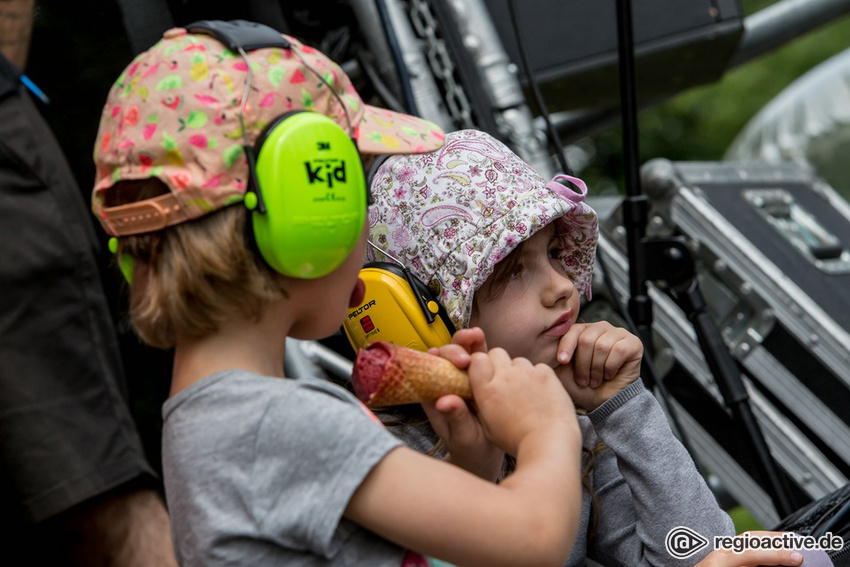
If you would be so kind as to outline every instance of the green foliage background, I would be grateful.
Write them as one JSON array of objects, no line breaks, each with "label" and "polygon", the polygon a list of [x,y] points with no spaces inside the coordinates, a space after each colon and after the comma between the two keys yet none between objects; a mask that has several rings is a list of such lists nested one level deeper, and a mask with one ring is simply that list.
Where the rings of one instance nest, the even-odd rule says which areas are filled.
[{"label": "green foliage background", "polygon": [[[850,16],[844,16],[784,45],[780,48],[729,71],[716,83],[693,88],[661,105],[639,112],[639,147],[641,164],[653,158],[662,157],[677,161],[719,160],[739,132],[760,109],[794,80],[830,57],[850,47]],[[622,131],[619,126],[576,143],[588,159],[585,166],[577,171],[596,194],[625,193],[623,176]],[[767,6],[774,4],[776,0],[742,0],[744,15],[750,15]]]}]

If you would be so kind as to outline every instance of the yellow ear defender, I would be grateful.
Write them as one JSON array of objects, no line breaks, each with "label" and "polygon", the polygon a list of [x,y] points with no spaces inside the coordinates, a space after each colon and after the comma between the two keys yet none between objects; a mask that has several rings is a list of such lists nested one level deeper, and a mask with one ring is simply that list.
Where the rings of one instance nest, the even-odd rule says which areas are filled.
[{"label": "yellow ear defender", "polygon": [[369,343],[380,340],[422,351],[448,344],[455,329],[445,310],[422,282],[414,277],[407,269],[394,264],[378,262],[367,264],[360,272],[360,278],[365,282],[366,294],[363,303],[349,310],[343,325],[344,332],[355,351]]}]

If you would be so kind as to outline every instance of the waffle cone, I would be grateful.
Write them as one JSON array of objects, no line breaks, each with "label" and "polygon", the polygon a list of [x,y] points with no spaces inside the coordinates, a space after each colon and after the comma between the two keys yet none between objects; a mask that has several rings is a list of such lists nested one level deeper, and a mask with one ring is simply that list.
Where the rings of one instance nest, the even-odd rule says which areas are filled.
[{"label": "waffle cone", "polygon": [[390,343],[379,341],[370,344],[358,352],[352,376],[352,382],[356,396],[369,407],[381,407],[433,401],[444,395],[455,394],[465,398],[472,398],[467,373],[443,358]]}]

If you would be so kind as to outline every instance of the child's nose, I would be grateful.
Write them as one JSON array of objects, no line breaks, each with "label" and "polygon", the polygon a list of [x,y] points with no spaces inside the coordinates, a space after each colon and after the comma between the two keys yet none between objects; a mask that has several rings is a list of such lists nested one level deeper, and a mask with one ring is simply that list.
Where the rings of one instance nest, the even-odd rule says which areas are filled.
[{"label": "child's nose", "polygon": [[569,300],[576,291],[576,289],[571,279],[561,272],[554,269],[550,271],[549,285],[547,287],[547,291],[544,296],[544,301],[549,305],[553,306],[564,300]]}]

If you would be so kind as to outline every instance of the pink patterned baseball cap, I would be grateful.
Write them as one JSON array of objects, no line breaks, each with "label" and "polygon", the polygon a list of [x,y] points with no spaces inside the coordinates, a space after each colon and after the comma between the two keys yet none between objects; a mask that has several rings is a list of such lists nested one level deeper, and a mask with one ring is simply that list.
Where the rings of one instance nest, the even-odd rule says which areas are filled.
[{"label": "pink patterned baseball cap", "polygon": [[[374,203],[369,209],[370,241],[387,255],[367,247],[367,255],[370,260],[393,262],[398,260],[431,289],[439,299],[456,328],[468,327],[474,294],[493,272],[494,267],[522,242],[553,221],[565,247],[564,268],[579,292],[590,297],[592,272],[598,235],[596,212],[583,201],[588,190],[582,180],[561,174],[547,182],[529,165],[502,143],[486,133],[478,130],[463,130],[447,133],[443,148],[428,154],[390,157],[377,170],[371,188]],[[561,181],[570,181],[578,191],[570,188]]]},{"label": "pink patterned baseball cap", "polygon": [[[102,114],[94,154],[96,174],[91,206],[107,233],[115,236],[144,233],[203,216],[220,208],[242,201],[247,190],[249,171],[243,145],[240,115],[248,68],[244,59],[208,34],[192,34],[179,27],[167,31],[159,42],[135,58],[111,88]],[[433,151],[443,145],[444,135],[440,128],[429,121],[365,105],[342,69],[324,54],[286,35],[293,48],[261,48],[247,52],[253,75],[244,115],[248,143],[253,145],[265,126],[290,110],[308,110],[326,114],[346,130],[351,129],[361,154],[407,154]],[[171,190],[167,194],[120,206],[106,206],[108,192],[118,181],[158,178]]]}]

